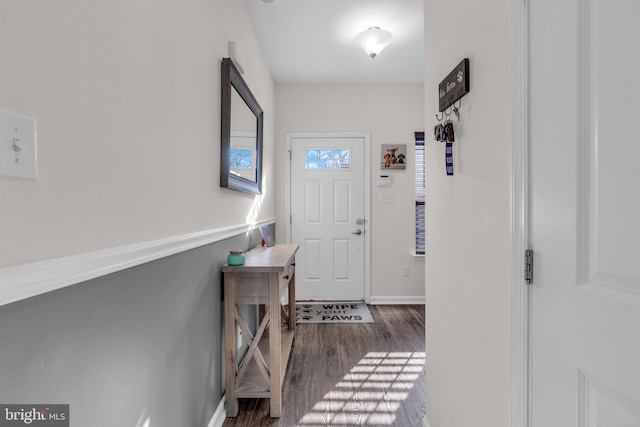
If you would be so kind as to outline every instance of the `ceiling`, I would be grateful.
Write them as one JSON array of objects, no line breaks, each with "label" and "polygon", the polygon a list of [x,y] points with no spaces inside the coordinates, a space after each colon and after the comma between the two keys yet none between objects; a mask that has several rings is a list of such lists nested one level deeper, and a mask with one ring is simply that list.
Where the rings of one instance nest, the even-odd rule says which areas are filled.
[{"label": "ceiling", "polygon": [[[423,0],[245,0],[263,51],[276,83],[360,83],[367,84],[390,83],[422,83],[424,78]],[[356,42],[356,35],[372,26],[378,26],[394,34],[391,43],[374,59],[369,58]]]}]

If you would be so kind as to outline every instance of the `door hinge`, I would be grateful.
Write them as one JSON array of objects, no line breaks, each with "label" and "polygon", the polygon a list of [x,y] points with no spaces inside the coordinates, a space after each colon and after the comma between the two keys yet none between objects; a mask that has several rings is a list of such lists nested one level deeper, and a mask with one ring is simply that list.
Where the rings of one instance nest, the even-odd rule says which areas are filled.
[{"label": "door hinge", "polygon": [[533,284],[533,267],[534,257],[532,249],[526,249],[524,257],[524,278],[526,284]]},{"label": "door hinge", "polygon": [[290,224],[292,224],[292,215],[290,215]]}]

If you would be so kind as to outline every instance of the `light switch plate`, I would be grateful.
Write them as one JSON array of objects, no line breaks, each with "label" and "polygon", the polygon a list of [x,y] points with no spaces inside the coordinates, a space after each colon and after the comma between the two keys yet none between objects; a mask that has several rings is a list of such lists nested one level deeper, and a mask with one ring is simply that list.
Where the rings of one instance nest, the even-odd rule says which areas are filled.
[{"label": "light switch plate", "polygon": [[34,118],[7,110],[0,109],[0,175],[8,176],[32,178],[37,177],[36,122]]},{"label": "light switch plate", "polygon": [[382,204],[393,204],[394,202],[394,193],[392,192],[380,192],[379,195],[379,203]]}]

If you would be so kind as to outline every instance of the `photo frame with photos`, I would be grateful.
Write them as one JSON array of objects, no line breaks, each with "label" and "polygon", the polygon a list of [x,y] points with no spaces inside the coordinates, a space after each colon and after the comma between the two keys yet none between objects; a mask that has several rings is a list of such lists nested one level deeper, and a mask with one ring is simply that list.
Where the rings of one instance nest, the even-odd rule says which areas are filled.
[{"label": "photo frame with photos", "polygon": [[381,162],[380,164],[381,170],[402,170],[406,169],[407,163],[407,151],[406,144],[383,144],[381,147]]},{"label": "photo frame with photos", "polygon": [[259,226],[259,229],[263,239],[264,243],[267,247],[273,247],[275,243],[269,227],[267,226]]}]

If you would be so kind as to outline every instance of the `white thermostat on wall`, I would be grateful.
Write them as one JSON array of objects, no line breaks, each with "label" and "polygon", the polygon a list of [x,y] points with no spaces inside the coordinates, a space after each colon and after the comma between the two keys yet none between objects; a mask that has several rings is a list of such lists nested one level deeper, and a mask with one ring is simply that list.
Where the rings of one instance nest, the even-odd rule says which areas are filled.
[{"label": "white thermostat on wall", "polygon": [[378,186],[388,186],[392,184],[392,180],[390,175],[379,175],[378,180]]}]

